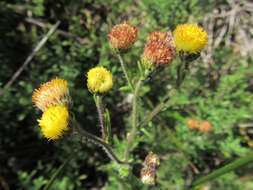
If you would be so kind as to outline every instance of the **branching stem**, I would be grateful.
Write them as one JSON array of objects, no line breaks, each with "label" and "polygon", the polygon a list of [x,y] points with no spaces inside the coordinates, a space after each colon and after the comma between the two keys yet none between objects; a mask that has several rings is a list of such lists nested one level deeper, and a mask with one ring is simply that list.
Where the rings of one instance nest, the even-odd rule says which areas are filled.
[{"label": "branching stem", "polygon": [[79,124],[78,124],[74,119],[73,124],[80,135],[81,135],[88,140],[96,145],[100,146],[106,153],[111,160],[117,162],[115,163],[129,165],[130,163],[123,161],[122,161],[115,155],[110,146],[101,139],[98,137],[92,134],[81,128]]}]

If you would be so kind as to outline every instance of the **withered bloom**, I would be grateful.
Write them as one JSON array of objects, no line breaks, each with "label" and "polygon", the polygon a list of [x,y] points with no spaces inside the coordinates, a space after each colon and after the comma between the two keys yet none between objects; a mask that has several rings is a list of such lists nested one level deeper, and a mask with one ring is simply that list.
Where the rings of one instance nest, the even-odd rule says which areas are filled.
[{"label": "withered bloom", "polygon": [[125,22],[122,23],[114,26],[108,35],[109,41],[112,47],[116,49],[127,49],[131,47],[136,41],[138,36],[138,29],[135,27]]},{"label": "withered bloom", "polygon": [[155,154],[152,152],[150,152],[146,157],[144,163],[144,165],[148,167],[152,167],[154,168],[159,166],[160,164],[160,160],[157,154]]},{"label": "withered bloom", "polygon": [[148,62],[151,64],[162,65],[171,63],[176,54],[175,46],[173,40],[171,33],[167,32],[153,32],[149,34],[147,41],[145,45],[143,55],[142,55],[144,63],[147,62]]},{"label": "withered bloom", "polygon": [[150,152],[146,157],[143,164],[144,166],[141,170],[141,181],[145,184],[150,185],[154,185],[156,181],[156,173],[157,169],[160,164],[160,161],[158,156],[152,152]]},{"label": "withered bloom", "polygon": [[145,184],[150,185],[154,185],[156,180],[156,171],[153,169],[144,167],[143,169],[142,167],[141,174],[141,181]]},{"label": "withered bloom", "polygon": [[199,130],[200,131],[206,133],[210,132],[211,130],[212,132],[213,127],[211,123],[208,121],[203,121],[200,123]]},{"label": "withered bloom", "polygon": [[69,93],[68,84],[68,83],[66,80],[58,78],[53,79],[41,85],[38,89],[34,90],[32,97],[32,101],[35,105],[37,107],[44,112],[46,110],[50,107],[52,106],[59,105],[64,105],[68,107],[69,104],[70,106],[71,100]]},{"label": "withered bloom", "polygon": [[166,46],[170,46],[174,47],[174,52],[175,50],[175,45],[174,43],[172,34],[170,32],[166,32],[154,31],[156,32],[151,32],[148,36],[147,42],[157,41],[157,42],[159,41],[163,43],[165,43],[168,45]]}]

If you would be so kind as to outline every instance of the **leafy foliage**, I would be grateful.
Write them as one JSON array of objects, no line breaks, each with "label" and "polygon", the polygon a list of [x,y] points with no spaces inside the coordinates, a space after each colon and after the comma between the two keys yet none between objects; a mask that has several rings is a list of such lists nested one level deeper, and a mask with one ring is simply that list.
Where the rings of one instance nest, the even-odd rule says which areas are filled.
[{"label": "leafy foliage", "polygon": [[[36,44],[46,33],[51,25],[60,19],[61,23],[58,32],[53,35],[11,87],[5,90],[0,99],[1,120],[0,118],[0,189],[4,182],[12,189],[40,189],[44,187],[52,175],[71,153],[75,156],[54,183],[50,189],[91,189],[92,187],[110,189],[169,189],[181,190],[191,183],[200,174],[206,174],[236,157],[244,155],[252,151],[240,132],[240,124],[252,122],[253,107],[252,98],[252,88],[253,58],[249,56],[242,57],[234,52],[232,47],[224,47],[222,43],[213,53],[214,62],[210,65],[204,64],[201,58],[192,62],[181,87],[177,90],[176,83],[177,67],[181,61],[175,60],[172,65],[154,75],[142,86],[138,100],[140,118],[141,122],[165,96],[169,97],[160,113],[140,129],[133,145],[134,149],[131,158],[136,164],[133,168],[116,164],[110,161],[101,149],[87,142],[83,145],[79,144],[77,137],[71,136],[56,143],[48,142],[41,137],[36,120],[40,115],[33,107],[31,101],[32,90],[40,84],[56,76],[61,77],[69,81],[71,94],[74,99],[73,111],[84,128],[94,134],[100,135],[95,106],[92,97],[86,88],[86,74],[89,68],[99,64],[109,68],[117,79],[113,90],[105,99],[106,106],[110,112],[112,131],[112,147],[117,156],[122,159],[126,146],[125,138],[130,127],[130,108],[129,101],[133,95],[125,85],[125,80],[118,62],[111,50],[107,41],[107,33],[113,25],[124,20],[129,20],[140,27],[140,39],[131,50],[123,56],[131,75],[134,79],[138,68],[137,63],[143,50],[143,43],[148,32],[158,29],[165,30],[173,30],[177,24],[185,22],[201,22],[206,12],[211,12],[215,5],[226,3],[220,0],[215,4],[211,1],[190,0],[124,1],[116,0],[104,1],[60,0],[56,2],[47,0],[33,0],[31,1],[6,1],[0,2],[0,56],[1,63],[0,78],[0,88],[4,86],[29,54]],[[226,175],[206,185],[219,190],[239,190],[252,189],[252,164],[244,168]],[[161,164],[158,170],[157,186],[151,186],[143,185],[139,179],[140,167],[146,155],[150,150],[161,156]],[[187,118],[194,118],[209,121],[213,127],[212,132],[207,134],[189,129],[186,124]],[[43,22],[43,27],[30,22],[28,18]]]}]

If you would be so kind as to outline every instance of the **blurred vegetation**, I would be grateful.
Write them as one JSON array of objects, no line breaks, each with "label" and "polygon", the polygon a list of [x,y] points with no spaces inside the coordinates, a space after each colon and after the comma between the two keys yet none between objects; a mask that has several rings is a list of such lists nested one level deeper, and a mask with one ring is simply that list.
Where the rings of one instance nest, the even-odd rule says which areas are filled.
[{"label": "blurred vegetation", "polygon": [[[109,68],[117,79],[113,90],[105,99],[107,107],[110,111],[113,136],[113,148],[119,157],[125,149],[124,139],[128,127],[130,107],[124,94],[131,94],[120,90],[125,82],[119,63],[110,49],[107,39],[107,33],[113,25],[128,20],[140,28],[140,39],[124,57],[133,78],[147,33],[156,30],[173,30],[178,23],[195,22],[208,26],[214,22],[213,34],[228,23],[229,18],[212,20],[206,15],[215,14],[215,10],[231,11],[235,5],[240,7],[247,6],[250,1],[232,1],[220,0],[214,1],[188,0],[144,0],[140,1],[100,0],[59,0],[55,1],[45,0],[28,0],[10,1],[5,0],[0,2],[0,88],[5,85],[54,23],[61,21],[60,26],[13,84],[1,94],[0,103],[1,118],[0,123],[0,189],[24,189],[35,190],[42,189],[54,173],[71,154],[75,155],[66,166],[50,189],[56,190],[61,189],[71,190],[76,189],[164,189],[181,190],[199,175],[205,174],[235,158],[245,155],[253,150],[240,132],[240,126],[248,124],[252,128],[253,100],[253,65],[252,48],[243,54],[244,46],[237,41],[238,30],[242,29],[252,39],[252,11],[245,9],[245,16],[241,19],[246,23],[244,28],[240,28],[240,24],[235,23],[232,31],[227,30],[218,44],[218,34],[211,37],[218,45],[214,46],[210,45],[198,60],[191,63],[190,68],[182,87],[171,95],[168,104],[159,115],[141,129],[136,142],[133,157],[138,163],[142,162],[148,152],[153,151],[161,157],[161,165],[158,171],[157,185],[150,187],[142,184],[138,177],[138,167],[133,169],[133,174],[125,178],[127,171],[122,167],[111,163],[103,151],[89,143],[83,147],[71,136],[56,142],[49,142],[40,135],[36,119],[42,114],[34,108],[31,102],[32,91],[42,83],[56,76],[68,80],[77,118],[84,128],[94,134],[99,135],[96,108],[91,95],[86,88],[86,73],[89,68],[99,64]],[[142,89],[141,118],[150,112],[175,85],[176,67],[179,62],[175,60],[173,64],[153,77]],[[202,188],[220,190],[253,190],[252,174],[253,164],[225,175]],[[185,124],[186,118],[195,118],[209,121],[213,126],[213,132],[206,134],[190,130]],[[180,143],[176,142],[173,137],[177,137]]]}]

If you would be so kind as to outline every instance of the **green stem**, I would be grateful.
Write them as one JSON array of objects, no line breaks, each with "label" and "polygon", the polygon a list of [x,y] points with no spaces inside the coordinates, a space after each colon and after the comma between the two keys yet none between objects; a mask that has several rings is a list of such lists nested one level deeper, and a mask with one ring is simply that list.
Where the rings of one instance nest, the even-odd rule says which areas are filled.
[{"label": "green stem", "polygon": [[170,92],[163,97],[161,102],[156,106],[155,107],[152,111],[147,114],[147,115],[139,124],[140,127],[144,127],[146,125],[157,115],[161,112],[164,108],[169,106],[169,99],[168,101],[169,97],[170,97],[174,95],[176,91],[172,91]]},{"label": "green stem", "polygon": [[139,79],[139,80],[136,85],[134,92],[133,102],[132,109],[132,128],[129,135],[127,139],[128,141],[124,156],[126,161],[127,159],[128,161],[129,153],[133,145],[133,142],[135,138],[137,130],[137,120],[138,116],[137,109],[138,104],[137,106],[138,93],[141,86],[142,79]]},{"label": "green stem", "polygon": [[105,124],[107,137],[106,142],[110,144],[112,143],[112,133],[111,126],[110,113],[108,109],[106,109],[105,112]]},{"label": "green stem", "polygon": [[68,157],[64,162],[54,173],[47,184],[43,189],[44,190],[49,190],[53,183],[65,167],[73,157],[74,154],[73,153],[70,157],[69,155],[69,159]]},{"label": "green stem", "polygon": [[125,64],[119,52],[116,53],[116,54],[118,58],[122,68],[124,74],[127,80],[128,84],[130,87],[133,92],[134,90],[133,83],[132,83],[128,74],[126,68]]},{"label": "green stem", "polygon": [[209,174],[205,176],[201,177],[194,182],[193,182],[192,186],[192,190],[199,186],[200,185],[212,180],[219,177],[220,176],[232,171],[241,167],[253,161],[253,153],[250,153],[250,154],[244,157],[238,159],[216,170],[215,170]]},{"label": "green stem", "polygon": [[181,61],[180,65],[178,65],[177,72],[176,86],[174,87],[174,91],[170,92],[164,96],[164,97],[160,103],[149,113],[148,114],[144,119],[139,125],[142,127],[149,123],[157,114],[158,114],[167,106],[169,106],[169,97],[173,96],[176,92],[176,90],[179,90],[185,78],[186,74],[189,69],[189,64],[186,60],[182,58]]}]

